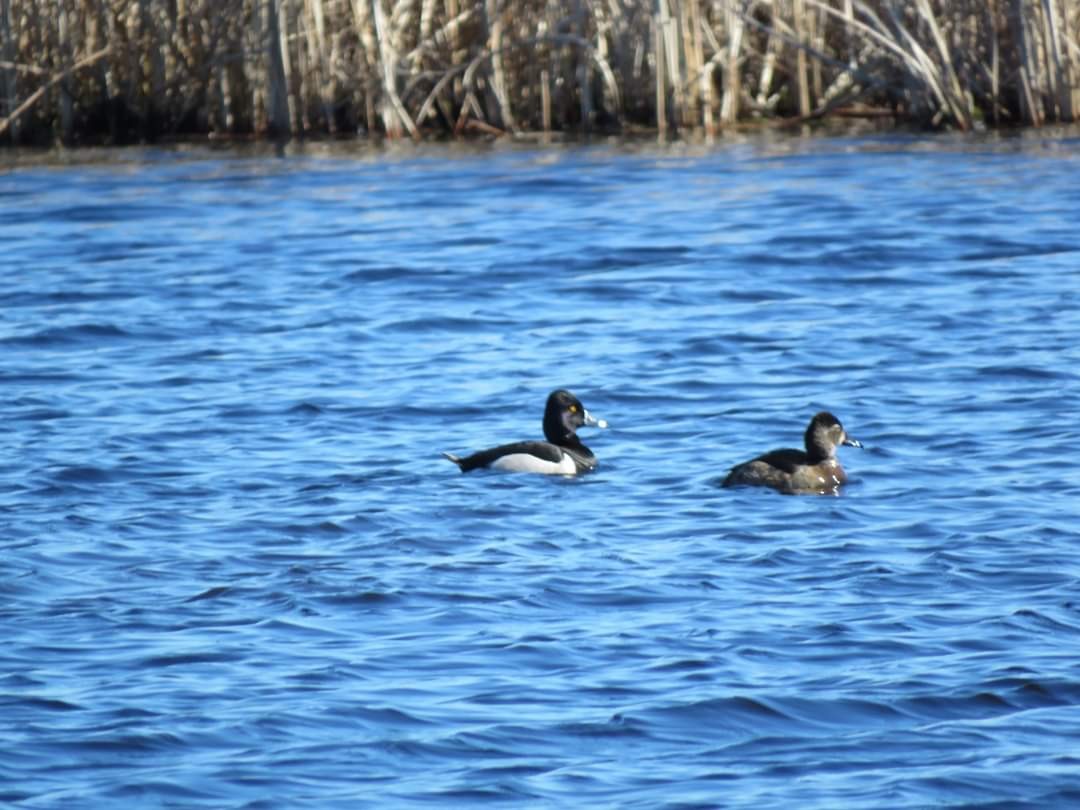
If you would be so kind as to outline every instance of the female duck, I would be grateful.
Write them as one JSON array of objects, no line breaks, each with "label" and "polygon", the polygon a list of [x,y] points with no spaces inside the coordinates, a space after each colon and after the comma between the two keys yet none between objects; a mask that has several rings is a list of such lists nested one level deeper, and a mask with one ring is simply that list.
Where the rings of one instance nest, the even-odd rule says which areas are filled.
[{"label": "female duck", "polygon": [[835,494],[848,479],[836,456],[836,449],[840,444],[858,447],[863,447],[858,441],[847,435],[839,420],[831,413],[821,412],[814,416],[805,432],[805,452],[797,449],[780,449],[771,451],[733,468],[723,482],[724,487],[743,485],[767,486],[786,494]]},{"label": "female duck", "polygon": [[595,419],[571,392],[562,389],[552,392],[548,397],[543,422],[543,430],[547,441],[526,441],[507,444],[477,452],[464,458],[448,453],[442,454],[457,465],[463,473],[479,468],[489,468],[503,471],[571,475],[596,469],[597,461],[591,450],[582,443],[576,434],[576,429],[583,426],[607,427],[606,421]]}]

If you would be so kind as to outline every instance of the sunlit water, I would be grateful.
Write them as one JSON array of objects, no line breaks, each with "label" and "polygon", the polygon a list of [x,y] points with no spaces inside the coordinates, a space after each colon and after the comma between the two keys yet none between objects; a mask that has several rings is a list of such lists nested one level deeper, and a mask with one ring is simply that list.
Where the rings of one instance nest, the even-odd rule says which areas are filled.
[{"label": "sunlit water", "polygon": [[[891,138],[750,142],[705,149],[535,148],[243,156],[157,151],[111,154],[107,165],[17,166],[0,173],[0,349],[4,431],[0,464],[0,802],[19,807],[324,808],[441,806],[863,808],[1072,806],[1080,801],[1080,146],[1069,138],[991,141]],[[543,400],[554,387],[570,387],[611,429],[584,433],[601,466],[583,479],[459,472],[439,455],[539,436]],[[777,446],[797,446],[810,415],[828,407],[866,447],[840,451],[852,480],[842,497],[796,497],[716,486],[730,465]]]}]

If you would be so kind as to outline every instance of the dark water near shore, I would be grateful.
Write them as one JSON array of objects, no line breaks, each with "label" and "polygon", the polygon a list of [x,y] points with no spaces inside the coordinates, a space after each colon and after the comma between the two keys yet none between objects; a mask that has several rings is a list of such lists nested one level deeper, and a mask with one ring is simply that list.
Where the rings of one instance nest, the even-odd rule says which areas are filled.
[{"label": "dark water near shore", "polygon": [[[713,149],[572,148],[289,155],[282,158],[154,151],[111,153],[107,165],[10,166],[0,174],[0,374],[4,415],[0,483],[0,804],[17,807],[324,808],[441,806],[863,808],[1076,806],[1080,801],[1080,233],[1080,140],[1064,138],[980,141],[891,137],[731,144]],[[565,385],[612,428],[584,434],[601,467],[583,479],[459,472],[438,455],[539,435],[544,397]],[[828,407],[866,447],[840,451],[853,482],[840,498],[791,497],[714,486],[730,465],[772,447],[797,444],[810,415]]]}]

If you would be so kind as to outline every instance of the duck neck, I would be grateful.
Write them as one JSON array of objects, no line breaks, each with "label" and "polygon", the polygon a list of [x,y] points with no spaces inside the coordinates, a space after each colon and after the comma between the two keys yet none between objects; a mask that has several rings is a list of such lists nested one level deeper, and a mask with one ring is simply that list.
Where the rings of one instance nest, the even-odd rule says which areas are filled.
[{"label": "duck neck", "polygon": [[577,448],[583,446],[576,433],[568,431],[560,425],[557,428],[546,424],[544,432],[547,439],[554,444],[564,447],[571,448]]},{"label": "duck neck", "polygon": [[816,434],[811,427],[807,429],[805,436],[805,445],[809,463],[814,464],[818,464],[829,460],[835,458],[835,447],[825,438]]},{"label": "duck neck", "polygon": [[588,447],[584,445],[576,434],[570,434],[569,439],[558,444],[568,450],[574,455],[584,459],[593,459],[594,455]]},{"label": "duck neck", "polygon": [[581,458],[590,459],[594,457],[592,452],[580,439],[575,432],[568,430],[561,422],[545,422],[544,433],[548,441],[558,446],[565,448]]}]

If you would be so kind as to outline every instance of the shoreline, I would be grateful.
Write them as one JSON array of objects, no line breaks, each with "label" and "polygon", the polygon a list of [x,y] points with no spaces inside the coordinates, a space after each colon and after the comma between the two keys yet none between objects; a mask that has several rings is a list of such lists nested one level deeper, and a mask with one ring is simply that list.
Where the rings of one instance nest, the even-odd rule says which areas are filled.
[{"label": "shoreline", "polygon": [[775,128],[745,129],[710,138],[701,132],[659,139],[656,133],[643,131],[630,135],[591,135],[585,137],[560,133],[522,133],[501,139],[428,139],[420,141],[363,136],[297,137],[285,140],[191,137],[164,139],[151,143],[113,145],[109,144],[0,147],[0,175],[25,168],[100,165],[129,165],[160,160],[267,159],[307,158],[317,160],[353,160],[430,158],[450,160],[471,158],[505,150],[555,153],[582,149],[607,150],[613,154],[672,156],[693,156],[745,146],[776,155],[832,150],[908,152],[941,151],[1002,153],[1043,151],[1050,156],[1061,154],[1061,141],[1080,141],[1080,124],[1063,124],[1038,128],[1022,127],[964,132],[927,131],[910,128],[878,128],[823,127],[808,131],[791,132]]}]

